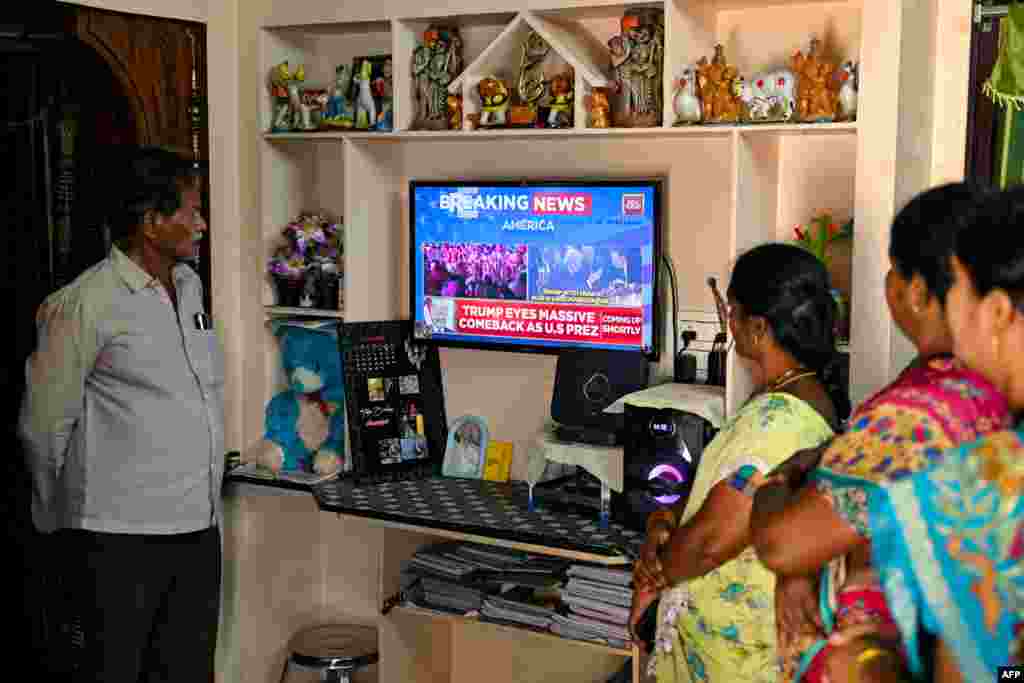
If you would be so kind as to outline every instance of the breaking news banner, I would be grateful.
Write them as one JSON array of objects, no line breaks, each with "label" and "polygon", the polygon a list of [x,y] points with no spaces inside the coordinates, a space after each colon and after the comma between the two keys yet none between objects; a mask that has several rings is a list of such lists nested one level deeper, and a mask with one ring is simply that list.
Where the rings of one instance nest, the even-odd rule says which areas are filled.
[{"label": "breaking news banner", "polygon": [[998,668],[998,672],[997,681],[1024,681],[1024,667],[1018,666],[1005,666]]},{"label": "breaking news banner", "polygon": [[643,316],[636,308],[623,308],[580,306],[566,307],[557,305],[522,302],[470,302],[456,301],[455,328],[460,333],[558,341],[588,341],[618,344],[641,344]]}]

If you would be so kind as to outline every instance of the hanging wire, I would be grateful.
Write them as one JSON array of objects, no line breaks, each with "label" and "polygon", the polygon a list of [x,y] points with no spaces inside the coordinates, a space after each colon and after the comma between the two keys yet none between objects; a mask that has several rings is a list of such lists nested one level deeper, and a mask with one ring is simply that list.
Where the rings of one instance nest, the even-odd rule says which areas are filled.
[{"label": "hanging wire", "polygon": [[671,309],[673,336],[673,365],[680,354],[678,346],[680,340],[678,326],[678,294],[676,274],[672,260],[667,253],[662,253],[662,261],[666,269],[669,276],[669,280],[671,296]]},{"label": "hanging wire", "polygon": [[194,29],[187,29],[186,34],[191,44],[192,61],[191,72],[191,95],[189,101],[188,110],[190,125],[193,160],[196,169],[200,166],[201,157],[200,146],[200,99],[199,76],[199,58],[197,41]]}]

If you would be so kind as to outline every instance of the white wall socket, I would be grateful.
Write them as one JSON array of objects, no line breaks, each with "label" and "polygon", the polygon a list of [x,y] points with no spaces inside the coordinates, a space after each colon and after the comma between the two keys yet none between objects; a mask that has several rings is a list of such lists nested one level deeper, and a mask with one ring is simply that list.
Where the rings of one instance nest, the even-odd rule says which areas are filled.
[{"label": "white wall socket", "polygon": [[[677,312],[679,340],[678,348],[684,353],[682,336],[684,332],[693,331],[697,335],[684,352],[694,355],[697,361],[697,381],[704,382],[707,378],[707,366],[708,354],[712,349],[715,338],[721,331],[721,327],[716,310],[694,309],[682,309]],[[728,345],[728,329],[726,325],[727,343]]]}]

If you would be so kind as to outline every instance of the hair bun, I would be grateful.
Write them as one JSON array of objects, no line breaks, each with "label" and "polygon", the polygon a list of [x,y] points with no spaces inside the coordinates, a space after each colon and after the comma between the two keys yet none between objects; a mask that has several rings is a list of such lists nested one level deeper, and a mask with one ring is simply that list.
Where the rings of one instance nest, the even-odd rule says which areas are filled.
[{"label": "hair bun", "polygon": [[[798,362],[822,375],[835,358],[835,328],[837,309],[827,269],[821,261],[805,250],[790,244],[769,243],[755,247],[741,255],[734,267],[728,290],[747,314],[763,317],[768,323],[775,341]],[[841,412],[840,401],[833,397],[837,410]]]}]

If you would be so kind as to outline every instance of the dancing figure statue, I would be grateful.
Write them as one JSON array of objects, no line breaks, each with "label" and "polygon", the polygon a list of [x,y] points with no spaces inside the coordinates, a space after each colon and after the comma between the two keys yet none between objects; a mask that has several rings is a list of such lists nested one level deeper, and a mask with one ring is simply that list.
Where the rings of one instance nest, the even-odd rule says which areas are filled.
[{"label": "dancing figure statue", "polygon": [[448,125],[447,104],[448,86],[461,72],[463,64],[461,53],[462,41],[456,29],[452,27],[438,26],[431,26],[424,33],[423,43],[414,50],[412,67],[417,105],[414,127],[425,129],[445,129]]},{"label": "dancing figure statue", "polygon": [[621,33],[609,41],[613,68],[625,101],[621,117],[621,125],[633,127],[647,127],[660,125],[662,114],[662,81],[664,50],[664,16],[662,10],[647,8],[626,11],[621,21]]}]

